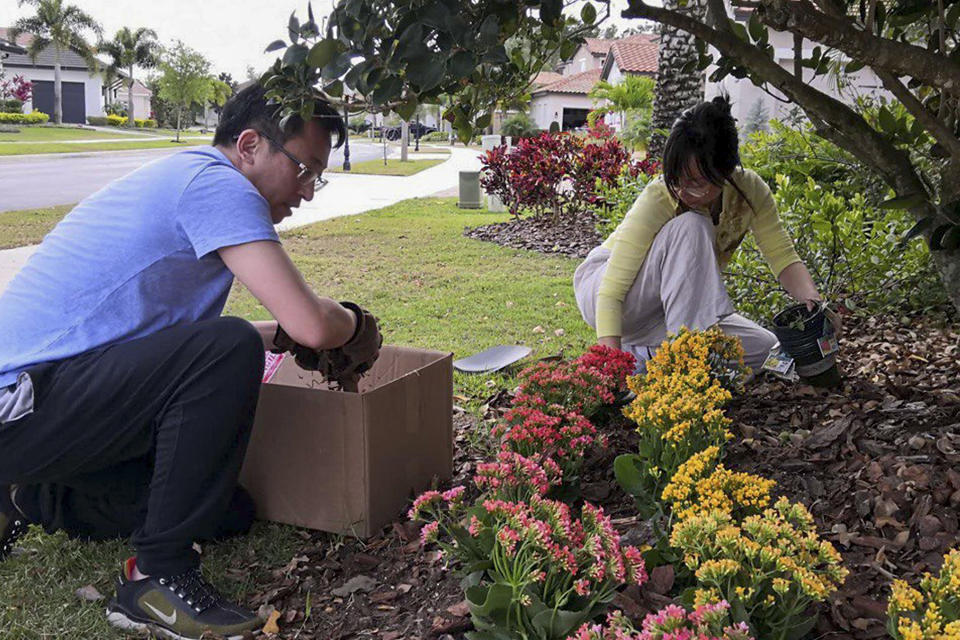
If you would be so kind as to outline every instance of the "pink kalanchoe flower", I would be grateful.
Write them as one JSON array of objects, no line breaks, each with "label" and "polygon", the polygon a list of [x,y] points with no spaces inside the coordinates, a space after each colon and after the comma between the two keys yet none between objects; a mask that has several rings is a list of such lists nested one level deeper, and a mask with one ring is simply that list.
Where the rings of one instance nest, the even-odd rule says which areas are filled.
[{"label": "pink kalanchoe flower", "polygon": [[408,512],[409,519],[413,520],[419,517],[420,512],[425,506],[441,499],[442,497],[439,491],[432,490],[428,490],[415,499],[411,508]]},{"label": "pink kalanchoe flower", "polygon": [[437,539],[438,535],[439,523],[435,521],[426,525],[421,529],[420,536],[421,544],[424,545]]},{"label": "pink kalanchoe flower", "polygon": [[581,596],[587,596],[590,592],[590,581],[584,578],[583,579],[577,580],[574,584],[574,589],[577,594]]},{"label": "pink kalanchoe flower", "polygon": [[465,486],[457,486],[450,489],[442,494],[442,499],[446,502],[450,502],[454,503],[460,501],[465,491]]},{"label": "pink kalanchoe flower", "polygon": [[624,391],[626,387],[626,378],[634,373],[636,366],[636,359],[632,354],[601,345],[594,345],[578,359],[579,364],[584,367],[595,370],[611,379],[614,391]]}]

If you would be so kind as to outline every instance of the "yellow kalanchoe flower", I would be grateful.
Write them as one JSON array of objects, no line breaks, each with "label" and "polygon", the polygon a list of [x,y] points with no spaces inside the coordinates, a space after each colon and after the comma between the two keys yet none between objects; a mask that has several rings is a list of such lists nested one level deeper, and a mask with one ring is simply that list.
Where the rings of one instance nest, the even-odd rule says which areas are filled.
[{"label": "yellow kalanchoe flower", "polygon": [[891,586],[891,595],[888,602],[888,629],[895,640],[960,640],[960,621],[957,605],[960,600],[960,549],[954,549],[946,554],[939,575],[925,573],[920,580],[919,588],[912,587],[905,580],[894,580]]},{"label": "yellow kalanchoe flower", "polygon": [[[669,544],[684,554],[685,563],[696,575],[701,596],[709,595],[742,604],[745,609],[752,612],[750,622],[760,637],[779,637],[780,632],[802,623],[806,605],[825,600],[840,587],[848,572],[839,562],[839,556],[828,542],[820,540],[805,507],[780,499],[772,506],[737,523],[730,510],[696,511],[676,523]],[[783,602],[793,602],[792,606],[784,610]]]}]

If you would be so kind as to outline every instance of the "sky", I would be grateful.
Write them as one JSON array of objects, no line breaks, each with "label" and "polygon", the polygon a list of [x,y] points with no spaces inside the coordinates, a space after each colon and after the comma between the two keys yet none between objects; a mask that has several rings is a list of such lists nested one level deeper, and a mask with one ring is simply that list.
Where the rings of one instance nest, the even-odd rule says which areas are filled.
[{"label": "sky", "polygon": [[[155,30],[161,43],[168,44],[178,39],[204,54],[211,61],[213,73],[228,72],[238,81],[246,80],[248,64],[259,73],[275,60],[277,54],[263,54],[263,49],[273,40],[286,37],[286,24],[292,11],[302,18],[306,16],[306,0],[65,0],[85,10],[104,27],[104,38],[110,38],[121,27],[149,27]],[[34,14],[30,6],[18,7],[15,0],[0,0],[0,26],[12,26],[16,19]],[[612,0],[612,18],[603,24],[614,23],[621,27],[636,25],[636,21],[620,19],[619,14],[627,5],[627,0]],[[332,5],[331,0],[320,0],[312,4],[318,23]]]}]

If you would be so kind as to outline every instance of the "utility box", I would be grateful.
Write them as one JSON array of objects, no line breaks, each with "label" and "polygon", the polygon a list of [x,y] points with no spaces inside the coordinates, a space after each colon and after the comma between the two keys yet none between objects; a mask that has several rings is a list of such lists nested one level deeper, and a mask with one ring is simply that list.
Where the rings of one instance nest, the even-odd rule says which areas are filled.
[{"label": "utility box", "polygon": [[479,171],[459,171],[459,198],[458,207],[466,209],[478,209],[482,207],[481,196],[481,192],[479,180]]},{"label": "utility box", "polygon": [[258,518],[324,531],[368,537],[402,516],[411,499],[430,486],[433,479],[450,479],[453,465],[452,402],[452,354],[404,347],[384,346],[374,368],[360,381],[358,393],[331,390],[321,375],[300,369],[291,357],[268,363],[251,438],[239,481],[256,501]]}]

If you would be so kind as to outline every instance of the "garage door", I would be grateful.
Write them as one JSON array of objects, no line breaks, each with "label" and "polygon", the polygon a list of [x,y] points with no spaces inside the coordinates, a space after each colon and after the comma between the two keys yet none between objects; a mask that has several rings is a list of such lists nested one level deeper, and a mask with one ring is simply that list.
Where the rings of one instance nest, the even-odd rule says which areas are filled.
[{"label": "garage door", "polygon": [[[80,82],[61,82],[62,94],[62,104],[63,122],[85,124],[86,120],[85,105],[85,84]],[[52,122],[54,110],[54,81],[33,81],[33,109],[49,114]]]}]

